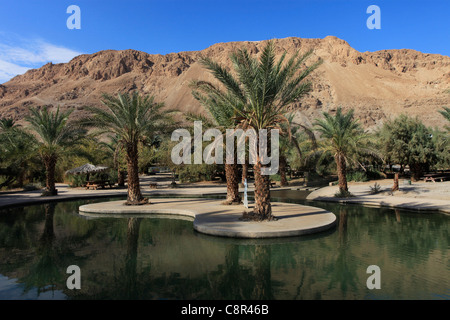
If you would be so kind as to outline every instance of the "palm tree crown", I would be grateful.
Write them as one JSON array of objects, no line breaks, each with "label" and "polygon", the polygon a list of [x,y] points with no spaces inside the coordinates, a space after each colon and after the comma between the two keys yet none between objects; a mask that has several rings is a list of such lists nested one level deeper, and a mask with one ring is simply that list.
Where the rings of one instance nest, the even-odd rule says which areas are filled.
[{"label": "palm tree crown", "polygon": [[287,106],[298,100],[311,89],[311,83],[304,81],[307,76],[321,64],[321,60],[306,68],[302,65],[312,54],[311,50],[302,55],[298,51],[285,64],[286,51],[281,57],[276,64],[275,59],[275,46],[271,40],[263,50],[259,59],[254,58],[245,50],[239,50],[230,56],[237,78],[223,67],[208,58],[203,58],[201,62],[221,83],[227,89],[226,93],[207,82],[198,83],[199,87],[203,86],[208,91],[222,101],[228,101],[241,121],[245,121],[256,130],[276,127],[281,122],[287,121],[284,116]]}]

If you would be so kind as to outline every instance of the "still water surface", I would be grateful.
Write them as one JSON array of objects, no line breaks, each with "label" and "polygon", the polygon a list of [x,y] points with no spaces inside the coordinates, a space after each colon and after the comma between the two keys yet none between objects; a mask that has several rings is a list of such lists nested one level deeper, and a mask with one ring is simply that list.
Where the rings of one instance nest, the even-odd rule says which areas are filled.
[{"label": "still water surface", "polygon": [[[171,219],[143,218],[86,218],[77,214],[79,205],[107,200],[97,199],[55,203],[0,210],[0,299],[289,299],[450,299],[449,226],[450,216],[442,214],[431,214],[319,202],[307,203],[334,212],[338,218],[337,227],[326,232],[308,236],[260,240],[231,239],[202,235],[193,230],[192,221]],[[70,290],[66,288],[67,268],[70,264],[81,267],[81,290]],[[369,290],[365,284],[369,276],[366,272],[368,265],[378,265],[381,271],[381,289]],[[273,200],[303,202],[301,194],[295,201],[295,190],[285,193],[273,193]]]}]

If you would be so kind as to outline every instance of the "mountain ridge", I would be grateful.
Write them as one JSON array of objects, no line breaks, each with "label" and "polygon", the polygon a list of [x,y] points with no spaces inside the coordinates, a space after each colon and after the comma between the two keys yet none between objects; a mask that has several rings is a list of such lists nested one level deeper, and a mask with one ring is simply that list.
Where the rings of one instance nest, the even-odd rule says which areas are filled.
[{"label": "mountain ridge", "polygon": [[[340,105],[345,109],[353,108],[365,128],[375,128],[389,118],[404,113],[420,117],[426,125],[441,126],[445,121],[437,111],[450,104],[450,57],[444,55],[424,53],[411,49],[396,49],[360,52],[351,47],[346,41],[333,36],[322,38],[308,39],[292,37],[273,40],[278,58],[285,50],[288,58],[298,50],[302,53],[312,49],[314,54],[306,62],[307,66],[321,57],[323,64],[309,76],[313,90],[300,101],[292,105],[290,109],[299,111],[298,116],[307,126],[324,111],[333,111]],[[253,55],[257,55],[269,40],[256,41],[241,41],[217,43],[199,51],[187,51],[165,54],[150,54],[133,49],[119,50],[104,50],[91,54],[82,54],[65,63],[49,63],[39,68],[30,70],[0,85],[0,116],[13,118],[21,123],[30,106],[48,105],[65,109],[74,107],[73,117],[80,117],[85,114],[84,105],[99,105],[102,92],[112,94],[136,90],[155,95],[157,101],[164,101],[167,107],[185,112],[204,112],[203,108],[192,96],[188,83],[194,79],[215,80],[197,61],[202,56],[209,57],[230,69],[229,55],[236,49],[245,48]]]}]

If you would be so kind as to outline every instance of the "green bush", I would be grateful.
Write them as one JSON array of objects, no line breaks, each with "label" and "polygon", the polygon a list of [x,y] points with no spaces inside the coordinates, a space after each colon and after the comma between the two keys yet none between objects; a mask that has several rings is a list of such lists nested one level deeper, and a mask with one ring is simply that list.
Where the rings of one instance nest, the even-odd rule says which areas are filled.
[{"label": "green bush", "polygon": [[69,178],[69,187],[76,188],[76,187],[80,187],[86,184],[86,176],[84,175],[71,175]]},{"label": "green bush", "polygon": [[178,177],[181,183],[190,182],[209,181],[213,180],[217,171],[216,165],[200,164],[191,164],[193,165],[188,165],[180,167],[177,171]]},{"label": "green bush", "polygon": [[369,181],[369,179],[366,174],[365,172],[357,171],[353,171],[355,172],[350,172],[346,174],[347,181],[364,182]]},{"label": "green bush", "polygon": [[35,183],[30,183],[23,186],[23,190],[26,191],[31,191],[38,190],[42,189],[42,184],[39,182],[33,182]]},{"label": "green bush", "polygon": [[366,173],[366,175],[369,180],[386,179],[386,174],[378,170],[368,170]]}]

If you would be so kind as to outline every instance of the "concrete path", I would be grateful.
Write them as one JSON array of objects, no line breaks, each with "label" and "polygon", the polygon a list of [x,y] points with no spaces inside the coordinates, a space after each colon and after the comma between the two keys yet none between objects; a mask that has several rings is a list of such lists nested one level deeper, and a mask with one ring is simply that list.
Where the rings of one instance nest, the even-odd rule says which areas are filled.
[{"label": "concrete path", "polygon": [[[295,204],[272,202],[273,215],[277,217],[277,221],[264,222],[244,221],[240,220],[245,209],[250,212],[253,208],[251,204],[247,210],[241,205],[222,205],[222,200],[198,198],[205,195],[226,195],[226,184],[199,184],[184,186],[179,183],[177,188],[169,188],[167,181],[158,183],[158,189],[150,189],[148,183],[156,178],[152,176],[142,178],[142,193],[150,198],[151,204],[140,206],[125,206],[123,200],[103,202],[80,207],[80,213],[93,217],[104,216],[120,217],[129,216],[177,218],[188,218],[193,220],[194,229],[202,233],[218,236],[245,238],[267,238],[295,236],[319,232],[333,227],[336,221],[336,216],[332,213],[319,208]],[[35,191],[0,194],[0,207],[21,206],[49,202],[75,199],[122,196],[127,196],[127,189],[109,188],[94,190],[87,190],[83,188],[71,188],[64,184],[57,184],[58,196],[42,197],[40,189]],[[152,198],[152,195],[165,196],[193,196],[197,198]],[[249,192],[253,191],[253,186],[249,186]]]},{"label": "concrete path", "polygon": [[397,208],[421,211],[433,211],[450,214],[450,181],[446,182],[439,182],[435,184],[431,182],[420,182],[409,185],[403,184],[400,185],[400,191],[390,192],[392,185],[392,180],[386,180],[384,181],[378,181],[381,187],[380,193],[375,194],[371,194],[370,186],[374,186],[374,182],[360,183],[353,183],[349,184],[349,191],[355,196],[348,198],[337,198],[333,196],[338,190],[337,186],[324,187],[313,192],[307,196],[307,200],[327,201],[343,203],[350,203],[368,206],[386,207]]},{"label": "concrete path", "polygon": [[92,217],[120,217],[129,216],[152,217],[158,216],[175,217],[179,215],[190,217],[193,221],[194,229],[202,233],[210,235],[237,238],[271,238],[304,235],[323,231],[333,227],[336,221],[336,216],[332,213],[319,208],[288,203],[272,202],[273,215],[278,219],[274,221],[268,221],[258,222],[241,220],[244,210],[252,211],[251,205],[247,210],[241,205],[223,205],[221,200],[192,198],[186,199],[169,198],[165,199],[156,198],[151,200],[151,204],[139,206],[126,206],[123,201],[113,201],[84,205],[79,208],[80,214]]},{"label": "concrete path", "polygon": [[[58,196],[41,196],[42,190],[29,191],[7,192],[0,193],[0,208],[5,207],[27,205],[42,203],[53,201],[58,201],[74,199],[80,199],[106,197],[122,196],[126,197],[127,193],[127,188],[109,188],[94,190],[91,189],[87,190],[83,188],[72,188],[65,184],[59,183],[55,185],[58,191]],[[226,184],[197,184],[185,185],[178,183],[178,188],[169,188],[170,182],[163,175],[159,176],[141,176],[141,192],[146,196],[158,195],[177,196],[195,196],[212,195],[216,194],[221,195],[226,194]],[[150,189],[149,182],[158,181],[158,189]],[[250,186],[249,191],[254,190]]]}]

